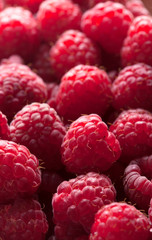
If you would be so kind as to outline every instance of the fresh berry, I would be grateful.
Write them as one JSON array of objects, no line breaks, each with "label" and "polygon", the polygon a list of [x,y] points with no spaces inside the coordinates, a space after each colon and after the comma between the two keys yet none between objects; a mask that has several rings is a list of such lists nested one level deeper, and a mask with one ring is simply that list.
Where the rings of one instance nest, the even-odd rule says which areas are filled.
[{"label": "fresh berry", "polygon": [[149,235],[150,225],[148,219],[143,213],[139,211],[133,206],[123,203],[116,202],[105,206],[99,210],[95,216],[95,221],[92,227],[91,234],[89,240],[99,240],[103,239],[110,240],[129,240],[127,239],[134,240],[136,239],[141,240],[148,240]]},{"label": "fresh berry", "polygon": [[41,35],[43,39],[49,42],[53,41],[53,42],[57,40],[60,34],[69,29],[80,29],[81,13],[79,6],[73,3],[69,0],[59,0],[61,1],[55,0],[45,0],[40,6],[37,15],[37,20]]},{"label": "fresh berry", "polygon": [[37,47],[39,46],[39,37],[36,20],[34,18],[31,12],[20,7],[9,7],[0,12],[0,37],[0,59],[4,58],[8,58],[10,56],[16,54],[21,56],[22,57],[26,60],[30,60],[33,54],[37,51]]},{"label": "fresh berry", "polygon": [[12,6],[21,6],[30,10],[31,12],[36,13],[38,11],[39,5],[45,0],[5,0],[5,3]]},{"label": "fresh berry", "polygon": [[105,71],[93,66],[82,65],[78,65],[67,72],[62,78],[58,91],[56,98],[56,109],[60,116],[64,117],[64,119],[69,120],[67,119],[74,120],[79,117],[83,114],[87,114],[96,113],[103,116],[105,112],[111,103],[112,101],[111,82],[108,76]]},{"label": "fresh berry", "polygon": [[143,15],[150,15],[150,14],[147,8],[146,8],[141,0],[128,0],[125,5],[127,9],[131,11],[134,16],[135,17]]},{"label": "fresh berry", "polygon": [[152,67],[143,63],[139,63],[125,68],[121,70],[118,76],[113,83],[112,88],[112,90],[114,98],[113,104],[116,109],[121,109],[138,108],[142,108],[147,110],[152,111],[152,104],[151,106],[152,98]]},{"label": "fresh berry", "polygon": [[4,205],[0,204],[0,238],[4,240],[29,240],[27,239],[34,240],[43,240],[48,229],[48,226],[45,214],[43,212],[41,209],[40,204],[36,200],[28,199],[17,199],[17,200],[10,204]]},{"label": "fresh berry", "polygon": [[135,18],[130,27],[126,38],[124,41],[121,53],[122,65],[126,66],[141,62],[145,63],[149,65],[152,65],[152,17],[150,16],[140,16],[136,18]]},{"label": "fresh berry", "polygon": [[110,53],[119,54],[124,40],[127,34],[128,29],[132,22],[133,18],[133,14],[129,11],[121,4],[108,1],[109,2],[101,3],[97,4],[95,7],[85,12],[82,18],[82,20],[81,25],[82,29],[86,35],[97,42],[102,46],[104,50]]},{"label": "fresh berry", "polygon": [[67,30],[69,31],[64,32],[60,37],[53,47],[51,48],[50,53],[50,59],[52,68],[57,76],[60,77],[73,67],[78,65],[80,64],[91,65],[95,65],[100,66],[101,60],[100,52],[99,48],[95,45],[93,41],[87,37],[86,36],[85,34],[76,30]]},{"label": "fresh berry", "polygon": [[6,116],[1,112],[0,113],[0,139],[5,140],[9,140],[10,138],[10,130],[7,120]]},{"label": "fresh berry", "polygon": [[132,109],[130,110],[124,111],[120,114],[112,125],[111,124],[110,130],[116,137],[119,140],[122,151],[121,160],[126,163],[129,163],[133,158],[140,157],[147,155],[152,153],[152,139],[151,141],[152,135],[152,114],[149,112],[145,110],[139,109]]},{"label": "fresh berry", "polygon": [[79,118],[71,124],[64,138],[62,145],[62,162],[66,167],[68,171],[76,173],[84,173],[90,171],[100,171],[102,172],[108,170],[115,161],[119,158],[121,153],[120,146],[118,141],[112,133],[108,131],[107,125],[103,122],[99,116],[95,114],[91,114],[89,115],[83,116]]},{"label": "fresh berry", "polygon": [[[69,239],[67,240],[74,239],[71,237],[78,237],[82,235],[82,230],[87,232],[86,234],[90,232],[90,229],[93,223],[95,214],[101,207],[114,201],[116,194],[115,189],[110,180],[107,176],[96,173],[91,172],[85,175],[81,175],[75,178],[68,181],[65,181],[60,184],[57,189],[57,193],[53,197],[52,204],[53,208],[54,220],[56,225],[55,232],[57,239]],[[65,231],[66,235],[62,235],[67,225],[69,231]],[[60,228],[60,223],[61,225],[62,228]],[[64,228],[62,227],[64,223]],[[75,227],[77,227],[77,232]]]},{"label": "fresh berry", "polygon": [[17,143],[24,145],[41,161],[42,166],[52,170],[60,169],[62,166],[60,158],[60,150],[62,141],[64,136],[66,132],[65,128],[59,117],[54,109],[49,107],[49,105],[44,103],[43,104],[39,103],[34,103],[30,105],[27,105],[21,110],[16,114],[13,120],[10,125],[11,140]]},{"label": "fresh berry", "polygon": [[9,141],[0,140],[0,203],[4,203],[14,199],[20,196],[22,197],[29,196],[36,192],[40,184],[41,180],[41,176],[39,168],[39,164],[37,158],[29,152],[29,151],[25,146],[19,145],[13,142]]},{"label": "fresh berry", "polygon": [[140,209],[148,210],[150,202],[150,200],[152,197],[152,181],[151,183],[152,175],[152,170],[151,172],[152,166],[152,155],[150,156],[148,156],[137,159],[132,161],[129,165],[125,170],[124,175],[124,188],[126,195],[133,204],[137,204],[135,205]]}]

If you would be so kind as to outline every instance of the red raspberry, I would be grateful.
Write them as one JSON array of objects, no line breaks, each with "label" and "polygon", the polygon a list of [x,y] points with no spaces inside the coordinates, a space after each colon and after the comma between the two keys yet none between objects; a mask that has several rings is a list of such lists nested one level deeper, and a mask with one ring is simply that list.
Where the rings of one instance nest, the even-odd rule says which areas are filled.
[{"label": "red raspberry", "polygon": [[47,96],[47,91],[46,86],[41,78],[29,69],[27,66],[15,63],[13,64],[4,64],[0,66],[0,110],[7,116],[10,121],[14,115],[24,106],[29,103],[36,102],[43,102],[46,100]]},{"label": "red raspberry", "polygon": [[[79,237],[83,234],[78,235],[73,235],[76,229],[72,227],[70,231],[66,231],[66,236],[60,235],[59,237],[59,226],[63,224],[69,228],[74,224],[78,229],[81,228],[88,233],[89,233],[94,220],[94,215],[103,205],[108,204],[114,201],[116,194],[115,189],[110,180],[107,176],[96,173],[91,172],[85,175],[81,175],[75,178],[68,181],[65,181],[60,184],[57,189],[57,193],[53,197],[52,202],[54,218],[55,224],[57,224],[55,231],[57,239],[72,239],[72,237]],[[63,230],[64,232],[64,227]],[[78,230],[77,233],[78,234]]]},{"label": "red raspberry", "polygon": [[0,203],[4,203],[14,199],[20,196],[23,197],[28,196],[36,192],[40,184],[41,180],[41,176],[39,168],[39,164],[37,158],[29,152],[29,151],[25,146],[19,145],[13,142],[8,141],[0,140],[0,193]]},{"label": "red raspberry", "polygon": [[114,134],[119,141],[122,149],[122,156],[121,160],[127,163],[131,161],[131,159],[138,157],[141,157],[152,153],[152,139],[151,141],[152,135],[152,114],[149,112],[145,110],[140,109],[136,109],[134,110],[130,110],[122,112],[111,126],[109,130]]},{"label": "red raspberry", "polygon": [[132,64],[142,62],[147,64],[152,65],[152,17],[150,16],[140,16],[136,18],[135,18],[129,29],[126,39],[124,41],[121,53],[122,63],[123,66],[132,65]]},{"label": "red raspberry", "polygon": [[30,10],[31,12],[36,13],[38,11],[39,5],[45,0],[5,0],[6,4],[14,6],[21,6]]},{"label": "red raspberry", "polygon": [[28,199],[17,199],[14,203],[6,205],[0,205],[0,237],[1,239],[10,240],[28,240],[26,239],[35,240],[43,240],[47,231],[48,227],[47,221],[45,215],[41,209],[40,204],[36,200]]},{"label": "red raspberry", "polygon": [[31,67],[33,71],[37,73],[45,82],[51,82],[55,81],[55,77],[51,68],[50,63],[50,56],[49,52],[50,50],[50,46],[47,44],[41,44],[39,48],[36,55],[34,57],[34,61],[33,59],[32,65]]},{"label": "red raspberry", "polygon": [[65,32],[60,36],[60,37],[53,47],[52,47],[50,51],[50,55],[51,65],[55,73],[58,77],[62,77],[65,73],[73,67],[79,65],[79,64],[94,65],[100,66],[101,61],[100,52],[99,54],[100,51],[96,45],[92,42],[92,40],[87,37],[84,33],[74,30],[69,30]]},{"label": "red raspberry", "polygon": [[88,114],[95,113],[103,115],[109,106],[112,101],[111,82],[108,76],[105,71],[101,70],[97,67],[84,65],[78,65],[67,72],[62,78],[61,84],[60,84],[56,98],[56,108],[58,113],[67,120],[74,120],[82,114]]},{"label": "red raspberry", "polygon": [[9,125],[8,125],[6,116],[0,111],[0,139],[5,140],[9,140],[10,138],[10,130]]},{"label": "red raspberry", "polygon": [[107,170],[111,167],[112,163],[116,161],[120,156],[121,151],[120,146],[118,141],[112,133],[108,131],[107,125],[103,122],[99,116],[95,114],[91,114],[89,115],[83,116],[79,118],[70,125],[70,127],[65,136],[62,145],[62,161],[66,166],[68,171],[76,173],[84,173],[88,171],[102,171],[102,172]]},{"label": "red raspberry", "polygon": [[152,182],[148,179],[152,179],[152,170],[151,172],[152,166],[152,155],[150,156],[148,156],[137,159],[132,161],[129,165],[125,170],[124,175],[124,188],[126,195],[132,203],[136,204],[138,208],[143,209],[147,211],[149,207],[150,201],[152,197]]},{"label": "red raspberry", "polygon": [[110,53],[119,54],[124,40],[127,34],[128,29],[133,19],[133,16],[130,11],[129,11],[121,4],[108,1],[109,2],[101,3],[97,4],[95,7],[85,12],[82,18],[81,26],[84,32],[88,36],[92,39],[100,43],[104,50]]},{"label": "red raspberry", "polygon": [[44,161],[45,167],[51,170],[60,169],[62,165],[60,158],[60,149],[63,138],[66,132],[65,128],[56,112],[53,108],[50,108],[48,104],[34,103],[30,105],[27,105],[20,111],[15,115],[14,120],[10,123],[11,140],[17,143],[23,144],[34,154],[42,161]]},{"label": "red raspberry", "polygon": [[36,51],[38,46],[39,46],[39,37],[36,20],[34,18],[30,11],[24,9],[20,7],[9,7],[0,12],[0,44],[0,59],[9,57],[10,55],[17,54],[24,58],[26,60],[30,60],[32,56],[35,52]]},{"label": "red raspberry", "polygon": [[53,41],[53,42],[57,40],[60,34],[69,29],[80,29],[81,13],[79,6],[73,3],[69,0],[59,0],[61,1],[55,0],[46,0],[41,4],[37,14],[37,19],[39,28],[42,36],[44,40],[49,41],[47,42]]},{"label": "red raspberry", "polygon": [[125,5],[127,9],[131,11],[134,16],[135,17],[143,15],[150,15],[150,14],[147,8],[146,8],[141,0],[128,0]]},{"label": "red raspberry", "polygon": [[113,83],[112,87],[112,91],[114,96],[113,106],[117,109],[141,108],[151,111],[152,111],[152,104],[151,106],[152,98],[152,87],[151,83],[152,75],[152,67],[143,63],[139,63],[125,68],[120,72],[118,76]]},{"label": "red raspberry", "polygon": [[123,203],[115,202],[117,203],[112,203],[106,206],[105,206],[98,211],[95,217],[95,221],[92,227],[91,234],[89,239],[92,240],[110,239],[113,240],[129,240],[127,239],[134,240],[136,239],[141,240],[148,240],[149,235],[150,225],[148,219],[143,213],[139,211],[133,206]]}]

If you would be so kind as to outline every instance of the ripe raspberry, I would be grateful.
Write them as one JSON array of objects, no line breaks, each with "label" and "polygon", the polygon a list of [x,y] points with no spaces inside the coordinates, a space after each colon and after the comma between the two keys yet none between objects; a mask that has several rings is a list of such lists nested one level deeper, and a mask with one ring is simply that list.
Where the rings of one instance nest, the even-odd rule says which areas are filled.
[{"label": "ripe raspberry", "polygon": [[152,104],[151,106],[152,98],[152,87],[151,82],[152,76],[152,67],[143,63],[139,63],[125,68],[121,71],[120,72],[118,76],[113,83],[112,87],[112,91],[114,96],[113,106],[117,109],[141,108],[151,111],[152,111]]},{"label": "ripe raspberry", "polygon": [[104,50],[110,53],[119,54],[124,40],[127,34],[128,29],[133,19],[133,16],[130,11],[129,11],[121,4],[108,1],[109,2],[101,3],[97,4],[95,7],[85,12],[82,18],[81,25],[82,28],[85,34],[92,39],[100,43]]},{"label": "ripe raspberry", "polygon": [[113,240],[129,240],[127,239],[134,240],[136,239],[141,240],[148,240],[149,235],[150,225],[147,217],[133,206],[123,203],[115,202],[101,208],[97,213],[95,217],[95,221],[92,227],[91,234],[89,239],[92,240],[110,239]]},{"label": "ripe raspberry", "polygon": [[40,184],[41,180],[41,176],[39,168],[39,164],[37,158],[29,152],[29,151],[25,146],[19,145],[13,142],[9,141],[0,140],[0,203],[4,203],[14,199],[20,196],[23,197],[31,195],[36,192]]},{"label": "ripe raspberry", "polygon": [[152,114],[149,112],[145,110],[139,109],[131,110],[130,110],[122,112],[111,126],[109,130],[114,134],[119,141],[122,149],[122,155],[121,160],[125,162],[125,163],[129,163],[133,158],[140,157],[151,154],[152,152],[152,139],[151,141],[152,135]]},{"label": "ripe raspberry", "polygon": [[134,16],[135,17],[143,15],[150,15],[149,11],[148,10],[144,5],[142,1],[138,0],[128,0],[125,5],[127,9],[131,11]]},{"label": "ripe raspberry", "polygon": [[39,45],[39,37],[36,20],[34,18],[30,11],[24,9],[20,7],[9,7],[0,12],[0,37],[0,59],[9,57],[10,55],[17,54],[24,58],[26,60],[30,60],[32,56],[35,52],[37,49]]},{"label": "ripe raspberry", "polygon": [[60,169],[62,166],[60,158],[60,149],[63,138],[66,132],[65,128],[56,112],[53,108],[50,108],[48,104],[34,103],[30,105],[27,105],[20,111],[16,114],[13,120],[10,125],[11,140],[17,143],[23,144],[34,154],[41,160],[44,161],[44,167],[49,168],[47,169],[53,170]]},{"label": "ripe raspberry", "polygon": [[60,34],[69,29],[80,29],[80,23],[82,14],[80,9],[79,6],[73,3],[69,0],[59,0],[61,1],[55,0],[46,0],[41,4],[37,14],[37,19],[39,28],[42,36],[44,40],[49,41],[47,42],[53,41],[53,42],[57,40]]},{"label": "ripe raspberry", "polygon": [[4,64],[0,66],[0,110],[7,116],[10,121],[14,115],[24,106],[29,103],[34,102],[43,102],[46,100],[47,96],[47,91],[46,86],[41,78],[39,77],[27,67],[27,66],[15,63],[9,64]]},{"label": "ripe raspberry", "polygon": [[50,56],[49,52],[50,50],[50,46],[47,44],[41,44],[35,56],[34,57],[34,61],[33,59],[32,65],[31,67],[33,71],[37,73],[45,82],[51,82],[55,81],[55,77],[52,68],[51,70],[50,61]]},{"label": "ripe raspberry", "polygon": [[31,12],[36,13],[38,11],[39,5],[45,0],[5,0],[6,4],[14,6],[21,6],[30,10]]},{"label": "ripe raspberry", "polygon": [[5,140],[9,140],[10,138],[10,130],[9,125],[8,125],[6,116],[0,111],[0,139]]},{"label": "ripe raspberry", "polygon": [[74,120],[82,114],[88,114],[95,113],[103,115],[109,106],[112,101],[111,82],[108,76],[105,71],[101,70],[97,67],[84,65],[78,65],[67,72],[62,78],[56,97],[56,109],[60,116],[64,117],[64,119],[69,120],[67,119]]},{"label": "ripe raspberry", "polygon": [[125,66],[130,65],[141,62],[151,65],[152,65],[152,30],[151,32],[152,26],[152,17],[150,16],[140,16],[136,18],[135,18],[130,27],[126,38],[124,41],[121,53],[122,65]]},{"label": "ripe raspberry", "polygon": [[45,215],[41,209],[40,204],[36,200],[28,199],[17,199],[16,201],[11,204],[5,205],[0,204],[0,237],[1,239],[10,240],[28,240],[26,239],[35,240],[43,240],[47,231],[48,227],[47,221]]},{"label": "ripe raspberry", "polygon": [[73,67],[78,65],[80,64],[91,65],[95,65],[100,66],[101,61],[100,52],[100,51],[97,46],[93,43],[91,39],[88,38],[84,33],[74,30],[69,30],[65,32],[60,36],[60,37],[53,47],[51,48],[50,53],[50,59],[52,68],[57,76],[60,77]]},{"label": "ripe raspberry", "polygon": [[[86,234],[90,232],[90,229],[93,223],[95,214],[103,205],[108,204],[114,201],[116,194],[115,189],[110,180],[107,176],[96,173],[91,172],[85,175],[81,175],[75,178],[68,181],[65,181],[60,184],[57,189],[57,193],[53,197],[52,202],[54,218],[55,224],[57,224],[55,232],[57,239],[71,239],[72,237],[81,237],[82,233],[78,235],[74,235],[76,229],[71,227],[71,231],[66,231],[66,235],[59,235],[59,227],[63,225],[63,224],[69,228],[74,224],[79,230],[80,226],[86,233]],[[78,231],[75,233],[78,234]],[[64,232],[64,227],[63,230]],[[71,234],[71,238],[70,237]]]},{"label": "ripe raspberry", "polygon": [[132,203],[136,204],[138,208],[143,209],[147,211],[149,207],[150,201],[152,197],[152,182],[148,179],[152,179],[152,171],[151,173],[152,165],[152,154],[151,156],[143,157],[132,161],[129,165],[125,170],[124,177],[124,188],[126,195]]},{"label": "ripe raspberry", "polygon": [[79,118],[70,125],[70,127],[65,136],[62,145],[62,161],[65,165],[68,171],[76,173],[84,173],[90,171],[102,171],[102,172],[107,170],[111,167],[112,163],[116,161],[120,156],[121,151],[120,146],[118,141],[112,133],[108,131],[107,125],[103,122],[99,116],[95,114],[91,114],[89,115],[83,116]]}]

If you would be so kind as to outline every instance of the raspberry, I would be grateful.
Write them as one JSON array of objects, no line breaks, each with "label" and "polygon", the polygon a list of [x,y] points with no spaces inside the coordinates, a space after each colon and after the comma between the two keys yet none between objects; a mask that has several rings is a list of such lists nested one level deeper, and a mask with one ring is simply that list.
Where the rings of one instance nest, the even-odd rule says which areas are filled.
[{"label": "raspberry", "polygon": [[126,38],[124,41],[121,53],[122,65],[125,66],[130,65],[141,62],[151,65],[152,65],[152,30],[151,32],[152,26],[152,17],[150,16],[140,16],[136,18],[135,18],[130,27]]},{"label": "raspberry", "polygon": [[152,153],[152,140],[151,142],[152,134],[152,114],[149,112],[145,110],[139,109],[135,109],[124,111],[123,111],[111,126],[109,130],[114,134],[119,141],[121,146],[122,150],[121,160],[126,163],[129,163],[133,158],[140,157],[147,155]]},{"label": "raspberry", "polygon": [[150,15],[149,11],[148,10],[144,5],[142,1],[138,0],[128,0],[125,5],[127,9],[131,11],[135,18],[136,17],[142,15]]},{"label": "raspberry", "polygon": [[54,109],[50,108],[48,104],[34,103],[30,105],[27,105],[20,111],[16,114],[13,120],[10,125],[11,140],[17,143],[23,144],[34,154],[42,161],[44,161],[44,167],[49,168],[47,169],[53,170],[60,169],[62,166],[60,159],[60,149],[62,141],[66,131],[59,117]]},{"label": "raspberry", "polygon": [[78,65],[67,72],[62,78],[56,97],[56,108],[58,113],[67,120],[74,120],[82,114],[88,114],[95,113],[103,115],[109,106],[112,101],[111,82],[106,72],[94,66]]},{"label": "raspberry", "polygon": [[34,57],[31,68],[35,72],[46,82],[51,82],[55,81],[55,77],[54,76],[52,68],[51,70],[50,61],[50,54],[49,56],[50,46],[47,44],[41,44],[35,56]]},{"label": "raspberry", "polygon": [[23,197],[31,195],[36,192],[40,184],[41,180],[41,176],[39,168],[39,164],[37,158],[29,152],[29,151],[25,146],[19,145],[13,142],[9,141],[0,140],[0,203],[4,203],[14,199],[20,196]]},{"label": "raspberry", "polygon": [[89,239],[92,240],[110,239],[113,240],[129,240],[127,239],[134,240],[136,239],[141,240],[148,240],[149,235],[150,225],[147,217],[133,206],[129,205],[125,203],[112,203],[106,206],[105,206],[98,211],[95,217],[95,221],[92,227],[91,234]]},{"label": "raspberry", "polygon": [[49,41],[47,42],[53,41],[53,42],[57,40],[60,34],[69,29],[80,29],[80,25],[81,17],[82,14],[80,8],[69,0],[59,0],[61,1],[55,0],[46,0],[41,4],[37,14],[37,19],[39,28],[42,36],[44,40]]},{"label": "raspberry", "polygon": [[5,0],[6,4],[14,6],[21,6],[30,10],[31,12],[36,13],[38,11],[39,5],[45,0]]},{"label": "raspberry", "polygon": [[92,40],[87,37],[84,33],[74,30],[69,30],[65,32],[60,36],[60,37],[53,47],[51,48],[50,53],[51,66],[55,73],[58,77],[62,77],[65,73],[73,67],[80,64],[91,65],[95,65],[100,66],[101,60],[100,54],[100,50],[98,48],[93,42]]},{"label": "raspberry", "polygon": [[16,201],[11,204],[4,205],[0,204],[0,237],[1,239],[10,240],[26,240],[28,239],[33,240],[37,239],[38,240],[43,240],[47,231],[48,227],[47,221],[45,215],[41,209],[40,204],[36,200],[28,199],[17,199]]},{"label": "raspberry", "polygon": [[151,111],[152,111],[152,105],[151,107],[152,97],[152,88],[151,84],[152,72],[152,67],[147,65],[143,63],[139,63],[125,68],[121,71],[120,72],[118,76],[113,83],[112,87],[112,91],[114,96],[113,106],[117,109],[141,108]]},{"label": "raspberry", "polygon": [[130,11],[129,11],[121,4],[108,1],[109,2],[101,3],[97,4],[95,7],[85,12],[82,18],[81,25],[82,29],[87,36],[96,41],[100,43],[104,50],[110,53],[119,54],[124,40],[127,34],[128,29],[133,19],[133,16]]},{"label": "raspberry", "polygon": [[152,181],[151,183],[152,175],[151,171],[152,167],[152,155],[150,156],[148,156],[137,159],[132,161],[129,165],[125,170],[124,177],[124,186],[125,192],[131,202],[136,204],[138,208],[146,210],[148,210],[149,204],[150,204],[150,200],[152,197]]},{"label": "raspberry", "polygon": [[121,151],[120,146],[118,141],[112,133],[108,131],[107,125],[103,122],[99,116],[95,114],[91,114],[89,115],[83,116],[79,118],[70,125],[70,127],[65,136],[62,145],[62,161],[65,165],[68,171],[76,173],[84,173],[88,171],[106,171],[111,167],[112,163],[116,161],[120,156]]},{"label": "raspberry", "polygon": [[[78,229],[81,228],[88,233],[89,233],[94,220],[94,215],[103,205],[111,203],[115,200],[116,193],[114,187],[111,182],[111,181],[107,176],[96,173],[91,172],[85,175],[81,175],[75,178],[68,181],[65,181],[60,184],[57,189],[57,193],[53,197],[52,202],[54,218],[55,224],[57,224],[55,231],[57,239],[73,239],[72,237],[79,237],[83,234],[75,235],[75,227],[76,225]],[[65,236],[63,235],[58,236],[58,232],[60,227],[60,224],[68,227],[69,230],[72,225],[71,230],[67,231]],[[78,234],[77,230],[76,234]]]},{"label": "raspberry", "polygon": [[6,116],[1,112],[0,113],[0,139],[5,140],[9,140],[10,138],[10,130],[9,125],[8,125]]},{"label": "raspberry", "polygon": [[9,57],[11,55],[17,54],[24,58],[26,60],[30,60],[32,56],[35,52],[36,51],[38,46],[39,46],[39,37],[36,20],[34,18],[30,11],[24,9],[20,7],[9,7],[0,12],[0,44],[0,59]]},{"label": "raspberry", "polygon": [[11,63],[13,64],[4,64],[0,66],[0,110],[7,116],[10,121],[14,115],[24,106],[29,103],[36,102],[43,102],[46,100],[47,96],[47,91],[46,86],[40,77],[39,77],[27,67],[27,66],[15,63]]}]

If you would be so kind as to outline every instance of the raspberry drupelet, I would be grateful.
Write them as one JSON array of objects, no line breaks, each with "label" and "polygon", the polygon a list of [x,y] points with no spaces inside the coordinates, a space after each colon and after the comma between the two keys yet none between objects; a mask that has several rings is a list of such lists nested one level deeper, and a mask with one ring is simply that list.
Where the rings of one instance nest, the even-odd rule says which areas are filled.
[{"label": "raspberry drupelet", "polygon": [[[115,189],[110,180],[107,176],[92,172],[90,172],[85,175],[80,175],[77,177],[68,181],[64,181],[58,186],[57,191],[53,197],[52,202],[53,209],[54,219],[56,225],[55,230],[56,237],[60,240],[65,239],[71,240],[75,237],[79,237],[82,235],[86,235],[90,233],[90,229],[93,223],[95,214],[101,207],[114,201],[115,201],[116,193]],[[66,227],[70,231],[65,231]],[[62,235],[63,231],[66,235]]]},{"label": "raspberry drupelet", "polygon": [[141,240],[148,240],[149,236],[150,224],[148,219],[143,213],[138,210],[133,206],[123,203],[116,202],[110,204],[103,207],[99,210],[95,216],[95,220],[93,225],[92,228],[89,240],[99,240],[103,239],[110,240],[129,240],[127,239],[134,240],[136,239]]},{"label": "raspberry drupelet", "polygon": [[119,54],[124,40],[127,35],[127,32],[132,22],[133,18],[133,17],[132,13],[128,10],[121,4],[108,1],[109,2],[101,3],[97,4],[95,7],[85,12],[82,17],[81,26],[84,33],[89,37],[100,44],[104,50],[110,53],[117,54]]},{"label": "raspberry drupelet", "polygon": [[39,45],[39,34],[36,21],[31,12],[21,7],[9,7],[0,12],[0,59],[9,57],[11,55],[17,54],[21,56],[25,60],[30,61],[33,55],[36,51]]},{"label": "raspberry drupelet", "polygon": [[75,66],[80,65],[78,64],[91,65],[100,66],[101,62],[101,57],[100,50],[96,44],[83,33],[79,31],[75,30],[68,30],[62,34],[58,40],[53,46],[50,51],[50,58],[51,66],[55,73],[59,78],[63,76],[66,72]]},{"label": "raspberry drupelet", "polygon": [[77,174],[84,173],[91,171],[98,171],[102,172],[108,170],[115,161],[120,158],[121,151],[119,143],[114,134],[108,131],[108,127],[101,119],[98,115],[94,114],[83,116],[74,121],[70,126],[63,140],[61,149],[62,155],[62,161],[65,166],[69,172],[72,172]]},{"label": "raspberry drupelet", "polygon": [[27,239],[34,240],[43,240],[45,239],[45,235],[48,229],[48,225],[46,217],[42,210],[38,201],[31,199],[18,199],[13,202],[14,203],[6,204],[7,205],[1,204],[0,207],[0,237],[1,239],[10,240],[29,240]]},{"label": "raspberry drupelet", "polygon": [[10,125],[10,130],[11,140],[18,143],[25,145],[32,153],[36,155],[41,162],[42,166],[48,169],[53,170],[59,170],[62,166],[61,161],[60,150],[62,141],[64,136],[66,132],[65,128],[61,120],[54,109],[47,104],[43,103],[44,104],[38,103],[32,103],[34,104],[27,105],[16,114],[13,120]]},{"label": "raspberry drupelet", "polygon": [[152,154],[152,114],[149,112],[145,110],[141,109],[130,109],[132,110],[123,111],[116,119],[112,125],[111,125],[109,130],[114,134],[119,141],[122,151],[121,157],[120,160],[127,164],[133,159],[147,155]]},{"label": "raspberry drupelet", "polygon": [[4,140],[0,140],[0,203],[6,203],[17,198],[18,197],[23,197],[29,196],[35,193],[37,190],[40,184],[41,180],[41,173],[39,169],[39,163],[37,158],[29,152],[29,151],[25,146],[16,144],[16,143],[9,141]]},{"label": "raspberry drupelet", "polygon": [[94,66],[78,65],[70,70],[62,77],[56,97],[56,108],[58,113],[66,120],[75,120],[83,114],[88,114],[95,113],[103,116],[107,109],[110,105],[112,101],[111,82],[106,72]]},{"label": "raspberry drupelet", "polygon": [[126,67],[122,69],[118,75],[113,83],[112,87],[113,97],[114,95],[113,106],[118,110],[122,109],[137,108],[142,108],[147,110],[152,111],[152,104],[151,106],[152,98],[152,67],[143,63],[139,63],[131,66]]},{"label": "raspberry drupelet", "polygon": [[25,8],[30,10],[32,13],[36,13],[38,11],[39,5],[45,0],[5,0],[5,2],[7,5],[16,6],[21,6]]},{"label": "raspberry drupelet", "polygon": [[55,42],[61,34],[65,31],[69,29],[80,29],[80,23],[82,14],[80,9],[78,5],[69,0],[59,0],[61,1],[55,0],[45,0],[40,6],[37,15],[37,20],[41,35],[44,40],[48,42]]}]

